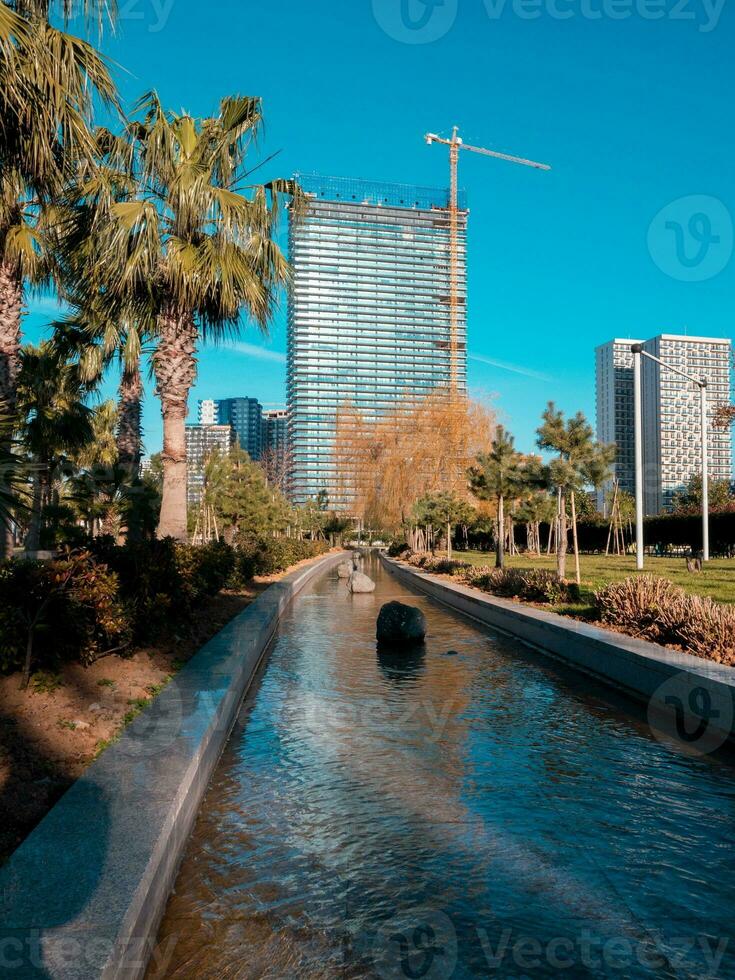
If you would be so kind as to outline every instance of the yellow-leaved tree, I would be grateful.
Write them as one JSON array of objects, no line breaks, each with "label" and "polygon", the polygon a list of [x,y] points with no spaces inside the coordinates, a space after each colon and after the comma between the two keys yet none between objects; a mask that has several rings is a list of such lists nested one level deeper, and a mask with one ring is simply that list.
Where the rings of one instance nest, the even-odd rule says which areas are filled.
[{"label": "yellow-leaved tree", "polygon": [[469,500],[467,471],[477,454],[487,450],[492,442],[496,426],[494,412],[486,406],[445,389],[437,389],[421,399],[405,397],[397,400],[394,410],[379,416],[367,415],[350,404],[343,405],[338,413],[335,452],[340,495],[351,512],[369,526],[394,532],[411,523],[414,504],[426,495],[439,492],[452,493]]}]

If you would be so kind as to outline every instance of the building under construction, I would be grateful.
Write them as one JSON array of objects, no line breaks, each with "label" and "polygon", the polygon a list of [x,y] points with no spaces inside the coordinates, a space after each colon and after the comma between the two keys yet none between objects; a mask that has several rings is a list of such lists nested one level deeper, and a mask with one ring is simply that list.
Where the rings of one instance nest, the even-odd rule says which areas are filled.
[{"label": "building under construction", "polygon": [[[456,229],[451,228],[450,191],[344,178],[295,175],[309,199],[305,214],[290,221],[290,256],[294,275],[288,311],[288,398],[291,456],[290,495],[297,505],[325,490],[331,506],[350,511],[352,496],[349,466],[343,453],[338,466],[335,448],[338,415],[346,409],[372,420],[417,401],[437,389],[453,387],[460,394],[466,393],[466,243],[467,211],[464,193],[457,194]],[[457,241],[450,261],[451,238]]]}]

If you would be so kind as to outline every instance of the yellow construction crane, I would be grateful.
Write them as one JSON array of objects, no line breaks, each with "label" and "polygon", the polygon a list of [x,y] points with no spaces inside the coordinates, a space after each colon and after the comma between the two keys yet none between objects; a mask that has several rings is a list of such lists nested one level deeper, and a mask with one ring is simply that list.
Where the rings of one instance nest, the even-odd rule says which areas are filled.
[{"label": "yellow construction crane", "polygon": [[450,176],[449,220],[450,234],[450,252],[449,261],[450,283],[450,389],[456,391],[458,379],[458,360],[457,356],[458,346],[458,313],[459,309],[458,258],[458,162],[460,149],[486,155],[510,162],[548,171],[552,168],[548,165],[467,144],[458,136],[458,127],[454,126],[450,140],[431,133],[425,135],[426,144],[439,143],[449,146]]}]

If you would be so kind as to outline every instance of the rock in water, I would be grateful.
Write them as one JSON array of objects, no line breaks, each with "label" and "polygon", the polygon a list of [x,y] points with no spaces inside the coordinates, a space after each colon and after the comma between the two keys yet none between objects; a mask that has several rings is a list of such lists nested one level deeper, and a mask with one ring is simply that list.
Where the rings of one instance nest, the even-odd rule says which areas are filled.
[{"label": "rock in water", "polygon": [[382,605],[377,622],[377,640],[383,642],[393,642],[397,641],[412,642],[421,642],[426,636],[426,620],[423,612],[418,608],[395,601]]},{"label": "rock in water", "polygon": [[349,579],[348,586],[352,593],[369,593],[374,591],[376,586],[374,581],[362,572],[354,571]]},{"label": "rock in water", "polygon": [[340,579],[349,579],[353,572],[353,564],[351,560],[347,560],[340,563],[337,568],[337,574]]}]

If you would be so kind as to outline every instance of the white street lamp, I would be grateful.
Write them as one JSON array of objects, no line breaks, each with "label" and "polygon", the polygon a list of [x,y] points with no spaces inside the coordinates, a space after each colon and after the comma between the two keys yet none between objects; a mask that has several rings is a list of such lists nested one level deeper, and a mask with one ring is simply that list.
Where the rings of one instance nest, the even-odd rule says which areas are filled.
[{"label": "white street lamp", "polygon": [[631,346],[634,357],[634,418],[635,440],[635,496],[636,518],[636,565],[638,570],[643,570],[643,492],[643,449],[642,426],[642,382],[641,361],[642,347],[639,343]]},{"label": "white street lamp", "polygon": [[696,378],[644,350],[641,344],[635,344],[630,346],[634,357],[634,418],[635,440],[635,488],[636,510],[636,559],[637,569],[643,569],[643,463],[642,408],[641,357],[646,357],[698,386],[700,391],[702,474],[702,527],[703,561],[709,561],[709,501],[707,407],[707,378]]}]

